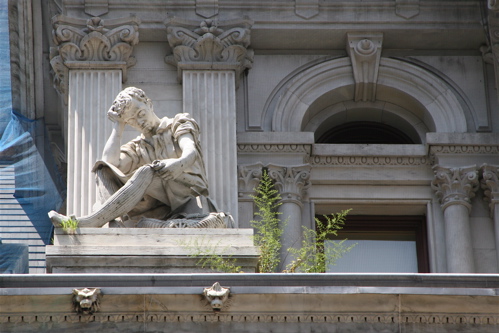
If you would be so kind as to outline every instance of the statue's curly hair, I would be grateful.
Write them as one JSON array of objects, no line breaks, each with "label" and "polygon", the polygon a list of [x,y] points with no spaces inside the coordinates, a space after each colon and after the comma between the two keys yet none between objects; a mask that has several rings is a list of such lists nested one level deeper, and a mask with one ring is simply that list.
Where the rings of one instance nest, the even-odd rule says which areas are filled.
[{"label": "statue's curly hair", "polygon": [[116,112],[119,117],[124,117],[130,105],[132,100],[134,99],[145,104],[152,110],[153,110],[152,102],[150,98],[148,98],[143,90],[135,87],[128,87],[123,90],[118,94],[113,103],[110,110]]}]

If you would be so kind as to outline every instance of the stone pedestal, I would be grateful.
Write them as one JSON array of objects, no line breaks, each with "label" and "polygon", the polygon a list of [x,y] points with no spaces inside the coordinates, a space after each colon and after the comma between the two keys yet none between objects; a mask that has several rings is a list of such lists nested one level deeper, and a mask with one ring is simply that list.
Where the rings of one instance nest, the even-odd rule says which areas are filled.
[{"label": "stone pedestal", "polygon": [[243,272],[255,272],[259,257],[259,251],[253,244],[253,229],[159,229],[137,228],[90,228],[78,229],[75,234],[68,234],[56,227],[54,237],[54,245],[46,247],[46,261],[48,273],[191,273],[210,272],[210,268],[203,268],[198,264],[199,258],[197,254],[201,253],[235,259],[235,265],[240,266]]}]

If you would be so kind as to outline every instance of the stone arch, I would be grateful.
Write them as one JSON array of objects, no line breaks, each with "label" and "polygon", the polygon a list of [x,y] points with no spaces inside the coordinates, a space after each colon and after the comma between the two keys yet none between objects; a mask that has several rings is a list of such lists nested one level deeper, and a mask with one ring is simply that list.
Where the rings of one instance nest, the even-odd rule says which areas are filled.
[{"label": "stone arch", "polygon": [[[466,132],[468,128],[466,115],[470,113],[469,107],[460,103],[460,99],[450,85],[434,74],[413,64],[407,63],[396,59],[382,58],[380,62],[377,86],[377,103],[386,103],[382,110],[387,110],[387,107],[414,126],[420,136],[427,132]],[[327,108],[342,108],[341,104],[353,102],[354,86],[354,81],[350,59],[346,57],[322,62],[304,70],[289,78],[270,99],[278,97],[275,104],[273,110],[265,110],[268,118],[271,114],[271,131],[282,131],[297,132],[306,130],[310,131]],[[402,112],[395,112],[395,108],[399,108]],[[358,106],[362,106],[362,102],[357,102]]]}]

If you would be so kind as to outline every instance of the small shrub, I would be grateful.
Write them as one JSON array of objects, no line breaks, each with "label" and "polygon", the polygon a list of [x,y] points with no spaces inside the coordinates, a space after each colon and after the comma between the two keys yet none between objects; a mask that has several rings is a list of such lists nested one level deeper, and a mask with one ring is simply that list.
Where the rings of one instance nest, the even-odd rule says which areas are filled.
[{"label": "small shrub", "polygon": [[76,231],[78,227],[79,222],[78,221],[76,218],[71,217],[67,220],[65,220],[61,222],[61,226],[64,232],[65,232],[68,234],[74,234]]}]

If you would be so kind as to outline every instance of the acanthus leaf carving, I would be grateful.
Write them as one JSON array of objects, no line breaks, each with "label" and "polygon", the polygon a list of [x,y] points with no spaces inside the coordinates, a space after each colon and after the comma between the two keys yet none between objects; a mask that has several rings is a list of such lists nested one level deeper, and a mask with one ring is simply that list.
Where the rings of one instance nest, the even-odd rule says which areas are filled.
[{"label": "acanthus leaf carving", "polygon": [[493,165],[483,164],[480,169],[482,174],[481,187],[484,191],[484,200],[489,202],[490,212],[491,216],[494,217],[494,209],[496,204],[499,204],[499,165]]},{"label": "acanthus leaf carving", "polygon": [[310,180],[310,172],[311,168],[309,164],[290,166],[281,166],[270,164],[267,167],[270,178],[272,178],[281,195],[283,202],[291,201],[300,204],[302,203],[302,199],[307,195],[307,192],[311,185]]},{"label": "acanthus leaf carving", "polygon": [[238,165],[238,182],[239,196],[240,198],[251,199],[251,195],[255,194],[255,189],[257,188],[263,174],[263,169],[264,167],[262,163],[259,162],[254,164],[248,165]]},{"label": "acanthus leaf carving", "polygon": [[478,175],[478,171],[476,166],[472,166],[457,168],[451,168],[435,165],[433,169],[435,176],[431,184],[431,186],[440,200],[442,208],[445,209],[449,206],[455,204],[463,205],[471,211],[471,198],[473,198],[479,186]]},{"label": "acanthus leaf carving", "polygon": [[131,56],[134,47],[138,42],[138,27],[141,21],[134,17],[106,20],[96,17],[86,20],[68,17],[63,15],[57,15],[52,19],[53,27],[53,41],[56,46],[51,48],[51,66],[55,73],[54,84],[60,94],[67,97],[67,68],[88,68],[89,63],[94,68],[102,67],[107,69],[114,68],[122,70],[123,82],[126,82],[126,70],[135,64],[135,58]]},{"label": "acanthus leaf carving", "polygon": [[192,22],[178,20],[174,18],[166,22],[167,27],[168,41],[173,50],[173,54],[165,57],[165,62],[178,67],[178,78],[181,82],[182,70],[191,68],[202,69],[212,69],[215,67],[221,69],[231,69],[236,71],[236,84],[238,83],[242,72],[252,67],[253,59],[253,51],[248,48],[250,44],[250,29],[252,25],[251,21],[247,19],[229,22],[219,22],[209,19],[202,21],[197,28]]}]

